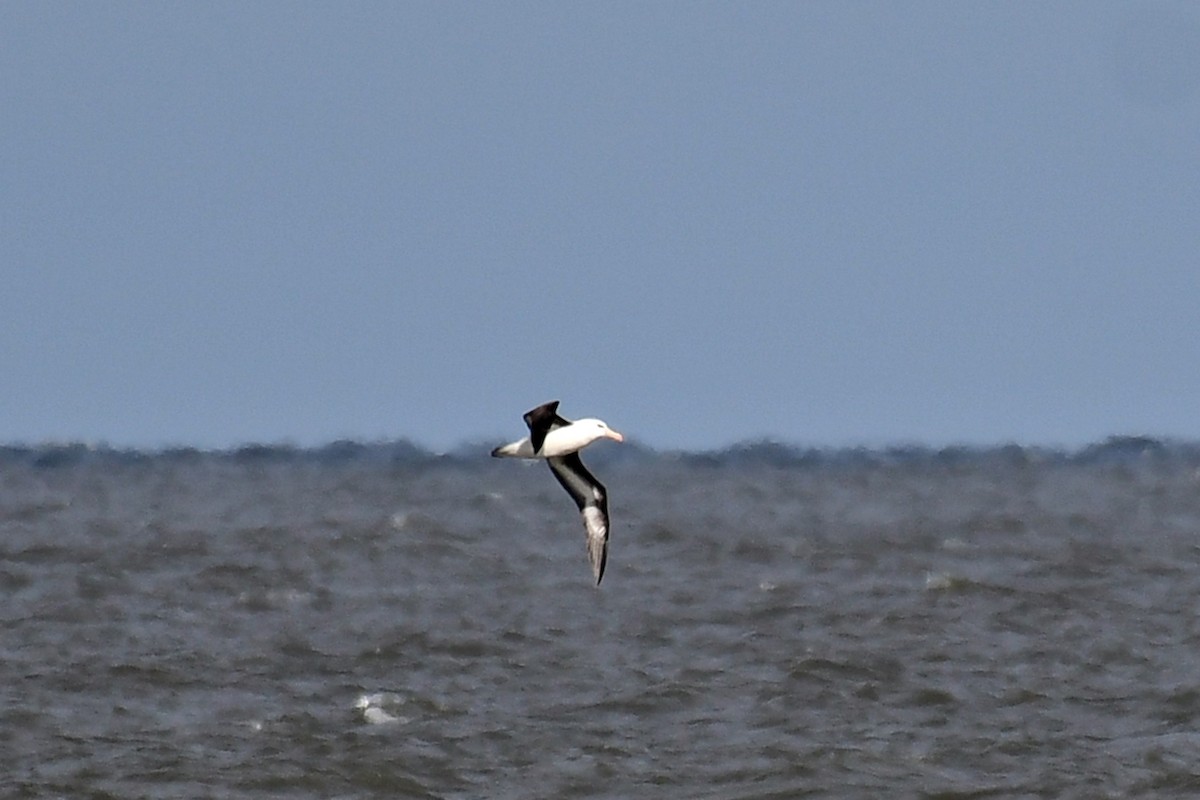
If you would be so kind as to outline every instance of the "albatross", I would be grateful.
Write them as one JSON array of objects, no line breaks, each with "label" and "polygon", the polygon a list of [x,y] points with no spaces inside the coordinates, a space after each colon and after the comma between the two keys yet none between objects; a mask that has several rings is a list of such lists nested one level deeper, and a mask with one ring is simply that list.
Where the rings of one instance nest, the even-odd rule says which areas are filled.
[{"label": "albatross", "polygon": [[584,466],[578,453],[581,449],[603,437],[620,442],[625,438],[600,419],[584,418],[572,422],[558,415],[559,401],[552,401],[530,410],[523,418],[530,431],[529,437],[495,448],[491,456],[531,459],[545,459],[554,476],[575,502],[582,515],[587,537],[587,551],[597,586],[601,581],[606,563],[609,520],[606,489]]}]

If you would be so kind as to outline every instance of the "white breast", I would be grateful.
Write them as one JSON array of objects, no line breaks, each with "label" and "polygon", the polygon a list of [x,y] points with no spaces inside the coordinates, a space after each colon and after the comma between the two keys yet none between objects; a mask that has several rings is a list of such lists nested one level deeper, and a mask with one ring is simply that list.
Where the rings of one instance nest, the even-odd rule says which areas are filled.
[{"label": "white breast", "polygon": [[594,427],[574,423],[551,431],[546,435],[540,455],[544,457],[557,457],[576,452],[599,438]]}]

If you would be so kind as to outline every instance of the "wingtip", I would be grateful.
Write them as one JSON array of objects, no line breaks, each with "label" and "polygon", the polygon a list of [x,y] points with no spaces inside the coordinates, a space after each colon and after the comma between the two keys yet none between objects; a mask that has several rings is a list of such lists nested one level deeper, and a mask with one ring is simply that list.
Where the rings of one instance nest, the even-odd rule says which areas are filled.
[{"label": "wingtip", "polygon": [[605,572],[607,557],[607,549],[606,543],[596,559],[594,552],[589,554],[593,556],[592,565],[595,578],[595,586],[599,587]]},{"label": "wingtip", "polygon": [[560,400],[553,400],[542,404],[530,410],[523,415],[523,418],[528,425],[534,417],[540,414],[547,415],[552,415],[557,413],[557,409],[560,404]]}]

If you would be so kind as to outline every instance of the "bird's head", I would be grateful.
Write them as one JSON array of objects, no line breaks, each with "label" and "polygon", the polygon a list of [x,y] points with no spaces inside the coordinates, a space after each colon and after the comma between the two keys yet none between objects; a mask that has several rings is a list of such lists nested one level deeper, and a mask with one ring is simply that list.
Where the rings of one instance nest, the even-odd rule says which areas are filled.
[{"label": "bird's head", "polygon": [[589,418],[589,419],[578,420],[575,424],[582,427],[590,436],[590,441],[596,441],[602,438],[607,438],[619,442],[623,442],[624,436],[611,428],[603,421],[598,419]]}]

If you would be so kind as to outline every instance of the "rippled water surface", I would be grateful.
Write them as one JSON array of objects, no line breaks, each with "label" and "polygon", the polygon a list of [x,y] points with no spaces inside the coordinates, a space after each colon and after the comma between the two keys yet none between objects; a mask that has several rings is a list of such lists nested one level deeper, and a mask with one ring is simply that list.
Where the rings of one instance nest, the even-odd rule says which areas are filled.
[{"label": "rippled water surface", "polygon": [[41,459],[31,452],[0,462],[0,789],[5,797],[438,798],[1195,797],[1200,790],[1200,473],[1194,459],[1129,456],[1073,460],[1010,451],[953,459],[866,458],[818,462],[654,457],[593,463],[610,490],[614,532],[604,585],[593,587],[578,513],[543,465],[458,459],[392,462],[355,456],[318,459],[283,453]]}]

